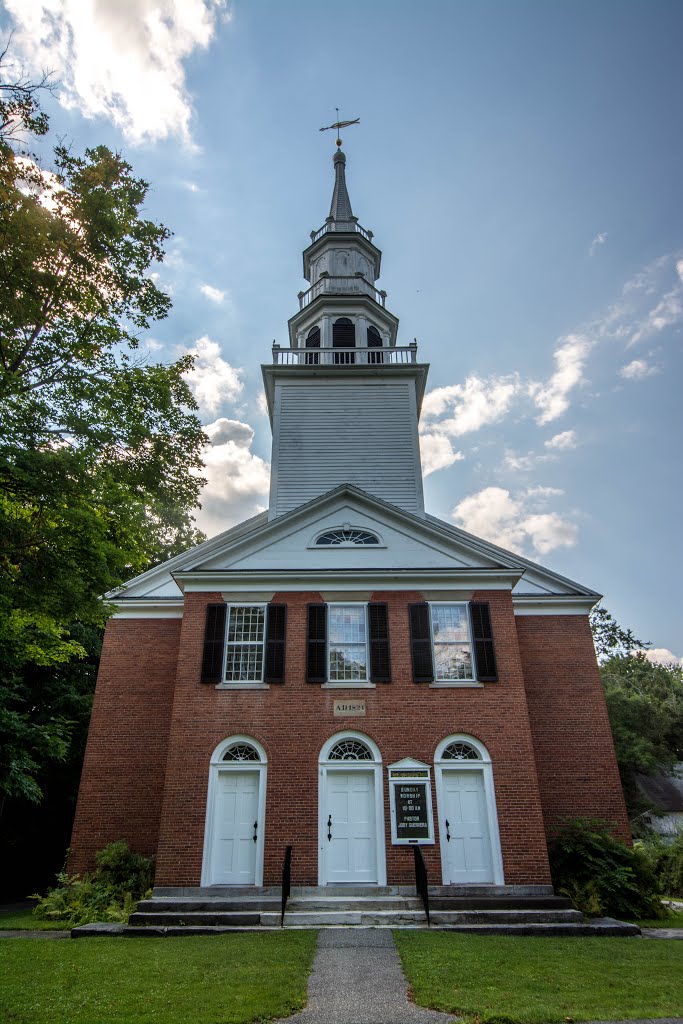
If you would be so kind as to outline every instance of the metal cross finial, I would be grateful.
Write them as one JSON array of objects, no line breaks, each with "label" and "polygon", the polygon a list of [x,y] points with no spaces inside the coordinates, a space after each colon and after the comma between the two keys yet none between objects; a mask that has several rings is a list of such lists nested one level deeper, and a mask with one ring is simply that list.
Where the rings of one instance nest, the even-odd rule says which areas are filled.
[{"label": "metal cross finial", "polygon": [[337,147],[341,147],[342,143],[339,133],[341,129],[353,125],[360,123],[360,118],[354,120],[342,121],[339,120],[339,108],[335,108],[337,113],[337,121],[329,126],[325,126],[319,130],[322,131],[333,129],[337,129],[338,135],[336,142]]}]

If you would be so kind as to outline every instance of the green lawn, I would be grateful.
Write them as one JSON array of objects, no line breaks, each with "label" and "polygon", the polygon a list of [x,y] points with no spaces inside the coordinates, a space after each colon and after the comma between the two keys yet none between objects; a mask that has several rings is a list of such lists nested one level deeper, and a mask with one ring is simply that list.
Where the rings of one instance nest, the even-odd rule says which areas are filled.
[{"label": "green lawn", "polygon": [[243,1024],[291,1014],[305,1005],[307,980],[315,950],[316,932],[310,931],[175,938],[104,938],[55,941],[0,939],[0,1020],[21,1024],[215,1024]]},{"label": "green lawn", "polygon": [[64,922],[57,922],[42,920],[33,915],[31,907],[11,912],[0,912],[0,930],[41,930],[64,929],[69,930],[70,926]]},{"label": "green lawn", "polygon": [[402,964],[417,1004],[457,1014],[481,1024],[542,1024],[559,1021],[602,1020],[674,1016],[683,1015],[683,942],[675,940],[648,940],[636,938],[560,938],[465,935],[401,931],[394,933]]}]

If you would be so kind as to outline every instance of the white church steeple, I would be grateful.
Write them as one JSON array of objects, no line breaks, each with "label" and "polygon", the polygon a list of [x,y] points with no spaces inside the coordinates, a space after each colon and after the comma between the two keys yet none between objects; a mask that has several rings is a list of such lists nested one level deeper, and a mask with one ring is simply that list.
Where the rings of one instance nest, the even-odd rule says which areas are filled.
[{"label": "white church steeple", "polygon": [[262,368],[273,432],[270,516],[274,518],[343,483],[351,483],[406,510],[422,516],[424,509],[417,424],[428,367],[417,362],[417,345],[397,346],[398,320],[386,307],[386,293],[376,287],[381,267],[381,252],[374,244],[372,232],[362,227],[354,216],[346,182],[346,157],[339,148],[333,158],[335,176],[330,212],[321,228],[311,233],[311,241],[303,253],[303,271],[310,288],[299,293],[299,311],[288,321],[290,347],[273,346],[273,363]]}]

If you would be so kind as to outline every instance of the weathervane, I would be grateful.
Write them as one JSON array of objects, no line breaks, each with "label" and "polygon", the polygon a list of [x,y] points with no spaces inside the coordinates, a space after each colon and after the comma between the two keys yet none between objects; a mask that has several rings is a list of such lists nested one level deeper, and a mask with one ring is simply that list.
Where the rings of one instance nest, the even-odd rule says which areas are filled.
[{"label": "weathervane", "polygon": [[342,141],[339,135],[340,130],[343,128],[360,123],[360,117],[354,120],[342,121],[339,120],[339,108],[335,108],[337,115],[337,122],[333,123],[332,125],[321,128],[320,132],[333,129],[337,129],[338,135],[336,141],[336,146],[341,147]]}]

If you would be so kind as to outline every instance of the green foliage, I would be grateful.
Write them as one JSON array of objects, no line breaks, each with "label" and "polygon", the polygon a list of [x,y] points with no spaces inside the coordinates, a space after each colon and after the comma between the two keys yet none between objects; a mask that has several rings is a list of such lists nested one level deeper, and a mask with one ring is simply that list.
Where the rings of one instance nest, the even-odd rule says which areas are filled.
[{"label": "green foliage", "polygon": [[102,596],[137,573],[202,539],[191,519],[201,485],[201,453],[205,440],[184,375],[192,364],[189,356],[169,365],[150,363],[137,354],[140,334],[169,312],[170,300],[156,285],[152,267],[161,260],[169,231],[141,215],[149,187],[121,156],[100,145],[80,155],[57,145],[49,172],[17,149],[19,140],[46,134],[49,125],[38,104],[38,84],[13,74],[5,55],[0,56],[0,482],[0,748],[0,799],[39,801],[44,794],[41,766],[78,756],[82,703],[75,718],[63,711],[88,673],[71,675],[63,669],[91,658],[93,647],[78,639],[81,631],[100,631],[108,614]]},{"label": "green foliage", "polygon": [[662,845],[656,862],[655,869],[661,890],[668,896],[683,898],[683,833],[679,833],[674,842],[668,845]]},{"label": "green foliage", "polygon": [[45,896],[33,896],[39,901],[33,911],[38,918],[62,922],[69,927],[94,922],[127,922],[137,903],[151,888],[153,879],[153,867],[151,859],[130,851],[125,841],[118,841],[109,844],[96,855],[96,871],[83,877],[62,872],[57,875],[58,886],[49,889]]},{"label": "green foliage", "polygon": [[551,872],[556,890],[571,897],[579,909],[588,916],[608,915],[623,918],[657,917],[662,915],[658,884],[647,857],[641,850],[629,847],[614,837],[607,823],[593,819],[576,819],[567,822],[555,835],[549,846]]},{"label": "green foliage", "polygon": [[648,661],[644,654],[612,656],[602,664],[600,670],[622,783],[630,816],[634,817],[649,809],[638,790],[637,774],[653,775],[671,770],[675,764],[683,759],[683,669],[679,666],[665,666]]},{"label": "green foliage", "polygon": [[638,639],[630,629],[624,630],[607,609],[599,603],[591,610],[589,619],[597,656],[600,661],[607,658],[628,654],[632,651],[649,646],[649,644]]}]

